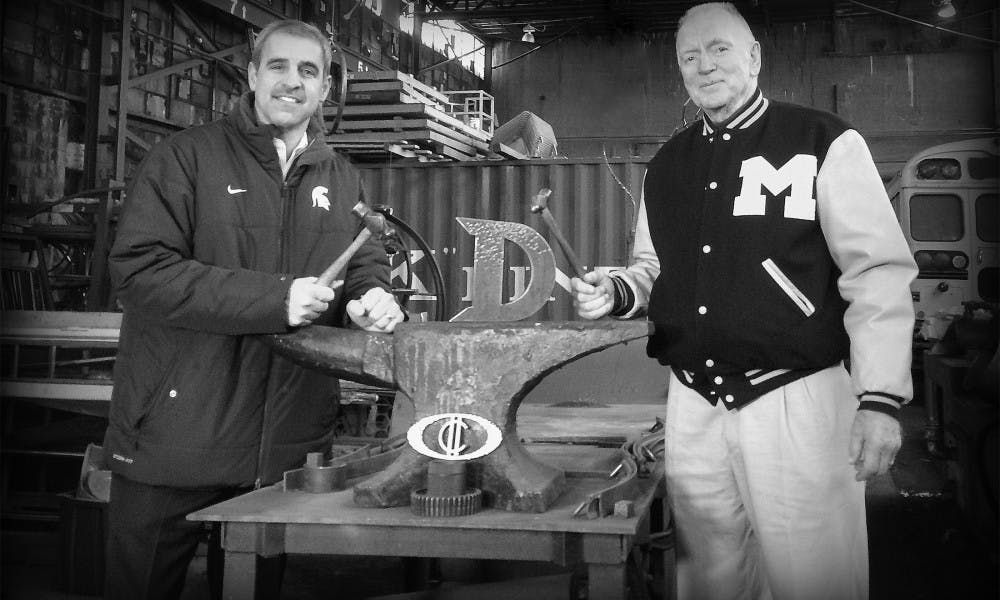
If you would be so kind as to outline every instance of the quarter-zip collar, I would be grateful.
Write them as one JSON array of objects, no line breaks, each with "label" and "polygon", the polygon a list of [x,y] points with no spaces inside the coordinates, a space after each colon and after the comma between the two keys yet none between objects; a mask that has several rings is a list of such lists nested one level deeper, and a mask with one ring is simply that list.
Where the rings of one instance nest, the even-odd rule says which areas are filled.
[{"label": "quarter-zip collar", "polygon": [[281,167],[283,178],[287,177],[288,170],[294,161],[306,148],[310,141],[307,133],[303,133],[298,144],[294,147],[289,155],[286,144],[280,137],[276,137],[272,140],[277,154],[279,158],[279,163]]},{"label": "quarter-zip collar", "polygon": [[713,124],[707,115],[703,115],[703,135],[712,135],[716,130],[723,129],[735,130],[738,129],[747,129],[757,121],[762,116],[769,106],[769,102],[762,94],[758,87],[752,96],[745,104],[726,120],[717,124]]},{"label": "quarter-zip collar", "polygon": [[[258,162],[265,167],[273,166],[281,173],[281,167],[273,141],[280,133],[275,125],[259,123],[254,108],[254,92],[247,92],[241,97],[237,109],[232,111],[225,119],[240,133]],[[308,139],[307,147],[293,160],[297,164],[314,164],[331,157],[334,151],[325,143],[314,143],[318,140],[325,140],[325,133],[317,116],[311,118],[305,135]]]}]

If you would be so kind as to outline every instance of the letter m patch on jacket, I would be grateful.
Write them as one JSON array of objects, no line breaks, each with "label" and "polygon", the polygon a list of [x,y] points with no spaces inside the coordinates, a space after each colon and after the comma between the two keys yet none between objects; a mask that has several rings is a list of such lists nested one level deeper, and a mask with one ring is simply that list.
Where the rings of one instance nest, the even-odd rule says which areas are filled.
[{"label": "letter m patch on jacket", "polygon": [[784,201],[784,218],[815,220],[816,201],[813,195],[814,182],[817,175],[817,157],[799,153],[777,169],[761,156],[756,156],[743,161],[741,165],[740,176],[742,180],[741,193],[734,199],[733,216],[765,215],[766,199],[762,192],[762,188],[766,188],[775,195],[790,187],[790,192]]}]

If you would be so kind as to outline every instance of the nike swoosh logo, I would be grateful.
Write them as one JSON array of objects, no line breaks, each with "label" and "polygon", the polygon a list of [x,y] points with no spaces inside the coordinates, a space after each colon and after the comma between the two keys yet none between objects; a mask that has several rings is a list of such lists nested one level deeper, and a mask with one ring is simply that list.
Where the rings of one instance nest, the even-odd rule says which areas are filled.
[{"label": "nike swoosh logo", "polygon": [[228,193],[232,195],[233,194],[245,192],[248,190],[244,189],[235,189],[230,185],[228,185],[227,188]]}]

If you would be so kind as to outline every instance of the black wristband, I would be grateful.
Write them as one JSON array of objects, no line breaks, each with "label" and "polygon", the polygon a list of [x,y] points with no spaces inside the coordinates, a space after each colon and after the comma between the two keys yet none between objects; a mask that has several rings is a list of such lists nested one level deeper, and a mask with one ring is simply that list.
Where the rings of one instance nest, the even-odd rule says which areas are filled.
[{"label": "black wristband", "polygon": [[905,403],[905,399],[899,396],[882,392],[866,391],[859,395],[859,410],[871,410],[876,412],[880,412],[896,417],[901,406]]},{"label": "black wristband", "polygon": [[887,403],[876,401],[861,401],[858,410],[866,410],[883,413],[898,419],[899,409]]},{"label": "black wristband", "polygon": [[613,305],[610,314],[614,315],[619,313],[623,307],[624,301],[624,295],[621,290],[622,283],[618,277],[609,277],[612,283],[613,293]]},{"label": "black wristband", "polygon": [[610,278],[613,284],[614,292],[613,305],[609,314],[613,316],[622,316],[631,310],[635,302],[635,298],[631,288],[625,281],[618,277],[611,276]]}]

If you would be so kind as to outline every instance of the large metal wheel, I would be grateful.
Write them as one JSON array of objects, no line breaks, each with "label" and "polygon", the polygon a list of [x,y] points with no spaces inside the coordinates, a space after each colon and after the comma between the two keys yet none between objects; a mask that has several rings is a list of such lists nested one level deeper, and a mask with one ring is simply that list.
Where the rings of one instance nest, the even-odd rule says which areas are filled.
[{"label": "large metal wheel", "polygon": [[[392,209],[383,205],[377,205],[372,208],[382,214],[396,231],[384,241],[386,249],[393,263],[400,260],[404,268],[401,287],[395,285],[392,290],[401,306],[406,310],[413,296],[419,294],[422,300],[426,300],[432,304],[426,311],[420,311],[426,314],[426,320],[446,321],[450,316],[447,293],[442,274],[430,247],[422,237],[406,223],[391,213]],[[410,251],[415,247],[423,252],[422,267],[417,267],[411,260]],[[427,289],[418,289],[413,286],[417,281],[429,283]]]}]

